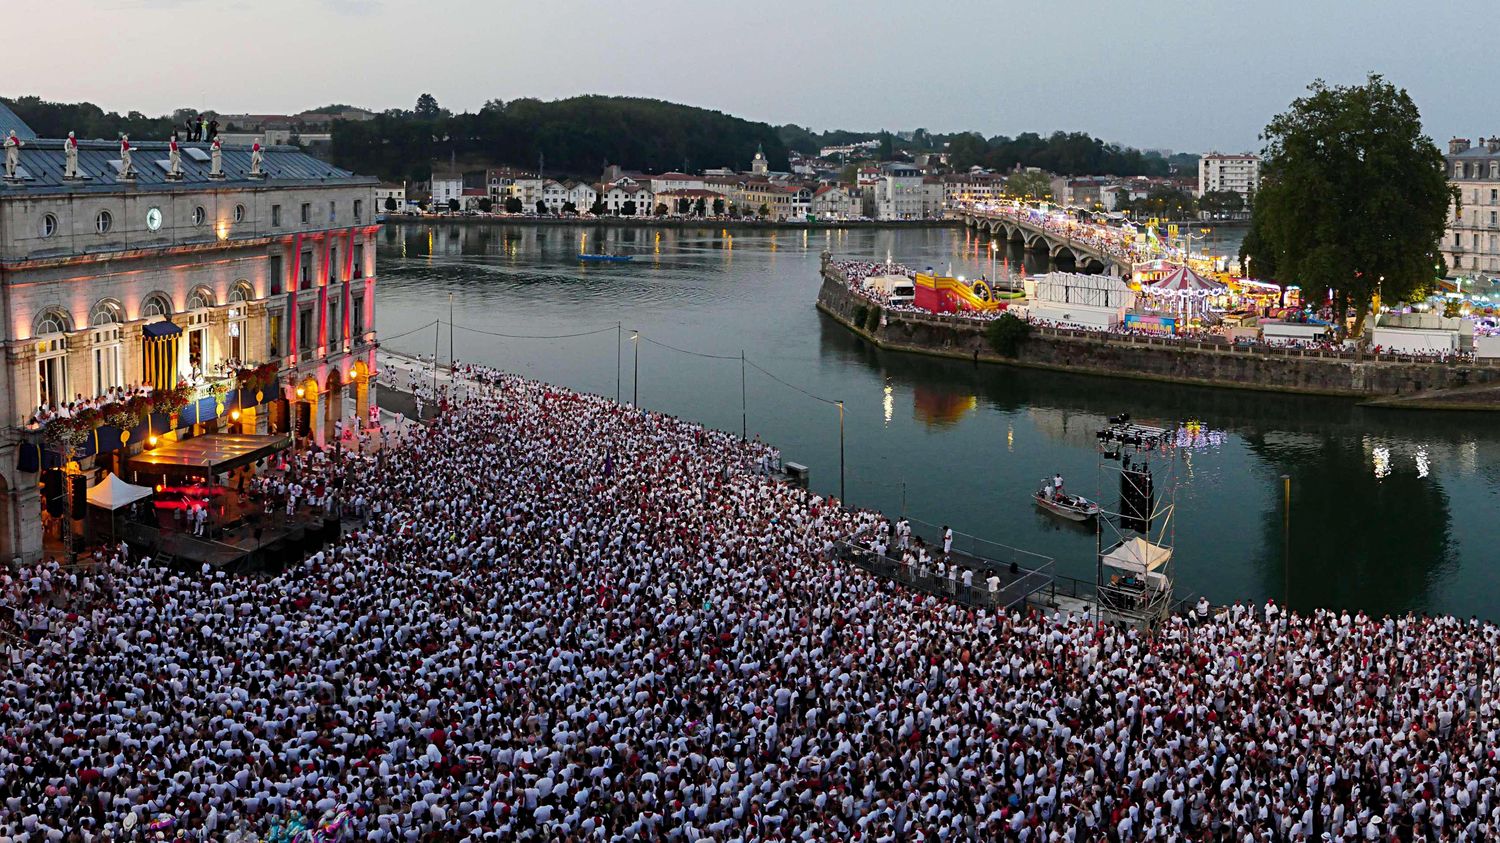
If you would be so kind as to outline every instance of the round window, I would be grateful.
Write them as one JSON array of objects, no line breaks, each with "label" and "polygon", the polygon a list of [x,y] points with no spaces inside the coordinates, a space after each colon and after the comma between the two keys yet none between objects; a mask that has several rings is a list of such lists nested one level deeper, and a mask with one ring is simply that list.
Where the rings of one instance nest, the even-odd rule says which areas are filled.
[{"label": "round window", "polygon": [[96,231],[101,234],[106,233],[112,228],[112,216],[108,210],[100,210],[96,216]]},{"label": "round window", "polygon": [[206,210],[201,206],[199,206],[194,209],[192,218],[194,225],[202,225],[206,219]]},{"label": "round window", "polygon": [[51,237],[56,233],[58,225],[58,221],[55,214],[47,213],[43,215],[40,225],[40,233],[42,237]]},{"label": "round window", "polygon": [[241,204],[235,206],[234,215],[234,220],[236,223],[243,222],[245,217],[245,206]]}]

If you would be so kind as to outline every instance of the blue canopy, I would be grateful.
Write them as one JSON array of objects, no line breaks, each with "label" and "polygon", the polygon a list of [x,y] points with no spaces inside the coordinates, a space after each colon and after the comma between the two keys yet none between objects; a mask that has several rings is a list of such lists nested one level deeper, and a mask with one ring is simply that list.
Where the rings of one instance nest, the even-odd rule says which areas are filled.
[{"label": "blue canopy", "polygon": [[157,338],[179,335],[182,333],[182,329],[173,322],[167,320],[163,320],[147,324],[143,329],[143,334],[148,337]]}]

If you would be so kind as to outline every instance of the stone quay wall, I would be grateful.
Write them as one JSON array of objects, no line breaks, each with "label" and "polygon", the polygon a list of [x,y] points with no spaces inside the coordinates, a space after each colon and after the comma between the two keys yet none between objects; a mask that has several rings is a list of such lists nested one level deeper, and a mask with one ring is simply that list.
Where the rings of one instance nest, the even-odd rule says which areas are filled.
[{"label": "stone quay wall", "polygon": [[[986,339],[986,323],[946,316],[888,311],[848,288],[841,274],[831,268],[825,270],[816,306],[845,327],[883,349],[1059,371],[1230,388],[1377,399],[1500,385],[1500,365],[1487,362],[1394,361],[1312,350],[1236,346],[1215,342],[1193,342],[1034,326],[1014,358],[1000,357]],[[1465,407],[1483,408],[1488,402],[1475,402]]]}]

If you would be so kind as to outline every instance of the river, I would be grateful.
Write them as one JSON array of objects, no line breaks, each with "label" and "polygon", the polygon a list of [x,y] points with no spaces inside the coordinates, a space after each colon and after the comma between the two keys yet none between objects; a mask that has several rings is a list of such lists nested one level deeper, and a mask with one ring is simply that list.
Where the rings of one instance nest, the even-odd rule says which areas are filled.
[{"label": "river", "polygon": [[[1494,546],[1500,535],[1500,434],[1492,416],[1367,409],[1345,400],[1120,381],[943,360],[874,350],[814,309],[820,251],[977,275],[990,273],[988,245],[960,229],[780,231],[585,226],[388,225],[380,234],[377,326],[391,349],[432,354],[433,329],[397,336],[448,314],[450,293],[456,301],[455,355],[604,396],[639,394],[641,405],[737,432],[741,427],[741,351],[747,358],[745,427],[809,468],[815,490],[838,493],[840,416],[829,400],[845,401],[845,481],[849,503],[898,512],[1055,558],[1059,574],[1093,580],[1095,533],[1038,513],[1027,498],[1042,477],[1061,471],[1072,490],[1114,506],[1117,478],[1100,460],[1094,433],[1113,413],[1166,424],[1195,419],[1224,434],[1219,445],[1180,451],[1174,464],[1176,510],[1172,528],[1178,591],[1203,594],[1216,603],[1289,597],[1293,607],[1350,607],[1384,614],[1412,610],[1500,619]],[[579,265],[579,251],[636,255],[632,263]],[[1289,543],[1283,536],[1283,473],[1291,478]],[[560,340],[495,336],[573,334],[598,331]],[[637,384],[632,329],[641,331]],[[450,336],[445,326],[438,348],[446,361]]]}]

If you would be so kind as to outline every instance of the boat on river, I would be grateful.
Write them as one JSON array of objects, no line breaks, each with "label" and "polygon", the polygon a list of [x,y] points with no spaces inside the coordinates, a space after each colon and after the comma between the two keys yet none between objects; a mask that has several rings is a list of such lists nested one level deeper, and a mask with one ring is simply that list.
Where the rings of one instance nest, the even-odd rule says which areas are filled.
[{"label": "boat on river", "polygon": [[607,262],[612,263],[633,261],[633,255],[615,255],[584,253],[580,253],[577,258],[583,262]]},{"label": "boat on river", "polygon": [[1043,487],[1034,492],[1032,497],[1036,505],[1045,511],[1070,521],[1083,522],[1094,518],[1100,514],[1100,505],[1080,496],[1052,491],[1051,484],[1044,481]]}]

